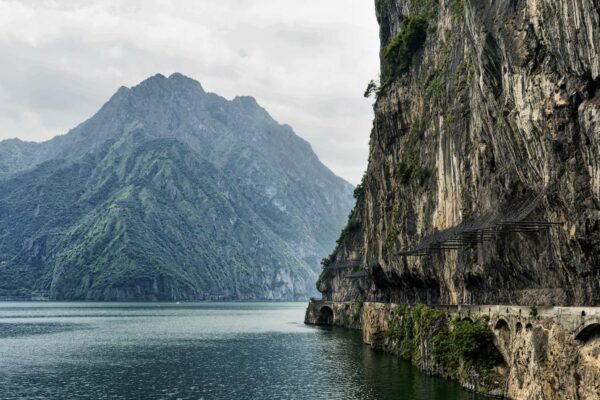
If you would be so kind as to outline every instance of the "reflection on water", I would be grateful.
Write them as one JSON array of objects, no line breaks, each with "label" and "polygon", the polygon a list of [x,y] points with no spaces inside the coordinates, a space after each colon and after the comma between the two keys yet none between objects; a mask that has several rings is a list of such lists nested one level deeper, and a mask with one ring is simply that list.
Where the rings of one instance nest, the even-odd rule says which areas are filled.
[{"label": "reflection on water", "polygon": [[428,399],[463,400],[480,398],[457,388],[455,384],[422,375],[408,364],[390,356],[372,351],[361,343],[359,332],[303,326],[304,303],[206,303],[177,305],[169,303],[0,303],[0,385],[3,399],[55,399],[78,398],[143,399],[401,399],[411,400]]}]

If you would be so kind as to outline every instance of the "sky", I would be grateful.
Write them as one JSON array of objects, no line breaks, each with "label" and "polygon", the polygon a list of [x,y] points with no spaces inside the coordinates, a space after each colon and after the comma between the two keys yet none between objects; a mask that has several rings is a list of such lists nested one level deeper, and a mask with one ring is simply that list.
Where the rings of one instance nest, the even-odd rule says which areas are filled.
[{"label": "sky", "polygon": [[373,119],[372,100],[362,97],[367,83],[378,76],[378,29],[372,0],[100,0],[81,1],[49,0],[0,1],[0,140],[15,137],[30,141],[41,141],[66,132],[94,114],[120,86],[132,86],[156,73],[169,74],[179,72],[198,80],[206,90],[230,99],[238,95],[252,95],[277,121],[291,125],[298,135],[309,141],[320,159],[338,175],[355,184],[359,182],[367,163],[368,141]]}]

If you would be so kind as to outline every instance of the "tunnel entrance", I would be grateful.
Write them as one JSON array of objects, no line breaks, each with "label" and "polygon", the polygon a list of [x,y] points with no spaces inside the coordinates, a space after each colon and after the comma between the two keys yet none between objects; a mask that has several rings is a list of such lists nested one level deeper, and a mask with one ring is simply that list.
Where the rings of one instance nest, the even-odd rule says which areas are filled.
[{"label": "tunnel entrance", "polygon": [[330,325],[334,324],[333,323],[333,315],[334,317],[333,310],[328,306],[323,306],[319,311],[319,318],[318,316],[317,324]]},{"label": "tunnel entrance", "polygon": [[586,342],[595,337],[600,337],[600,324],[598,323],[592,323],[583,329],[576,335],[575,339],[581,342]]}]

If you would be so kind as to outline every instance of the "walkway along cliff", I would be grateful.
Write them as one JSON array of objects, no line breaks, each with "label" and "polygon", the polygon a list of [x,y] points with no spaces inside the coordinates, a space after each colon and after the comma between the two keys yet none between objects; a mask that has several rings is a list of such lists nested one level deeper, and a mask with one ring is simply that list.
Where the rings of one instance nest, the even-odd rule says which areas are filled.
[{"label": "walkway along cliff", "polygon": [[362,330],[365,342],[408,359],[425,371],[451,377],[474,390],[514,399],[600,399],[600,206],[600,3],[596,0],[376,0],[381,43],[381,81],[370,83],[366,94],[376,95],[374,127],[371,134],[368,170],[355,192],[357,203],[333,253],[324,262],[317,286],[324,299],[310,302],[305,322],[341,325]]}]

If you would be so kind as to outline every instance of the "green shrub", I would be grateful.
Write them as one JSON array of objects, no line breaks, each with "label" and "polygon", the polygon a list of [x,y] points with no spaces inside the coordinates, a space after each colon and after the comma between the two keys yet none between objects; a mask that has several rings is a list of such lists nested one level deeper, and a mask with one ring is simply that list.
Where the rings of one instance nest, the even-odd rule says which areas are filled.
[{"label": "green shrub", "polygon": [[397,169],[397,173],[398,179],[401,184],[405,185],[409,184],[414,181],[417,185],[422,186],[430,179],[433,174],[432,170],[417,163],[413,163],[409,164],[403,161],[398,165]]},{"label": "green shrub", "polygon": [[362,312],[363,306],[364,306],[364,302],[363,300],[359,300],[357,303],[357,307],[356,307],[352,316],[352,320],[354,324],[355,323],[360,320]]},{"label": "green shrub", "polygon": [[464,18],[465,6],[464,0],[453,0],[452,4],[451,5],[451,9],[452,13],[456,18],[460,19]]},{"label": "green shrub", "polygon": [[493,334],[485,321],[481,319],[474,322],[466,320],[455,322],[452,330],[451,337],[452,346],[456,354],[455,356],[459,358],[468,365],[472,365],[484,369],[493,367],[503,360],[493,343]]},{"label": "green shrub", "polygon": [[394,227],[389,233],[387,239],[386,243],[388,252],[390,252],[392,249],[399,233],[400,233],[398,229]]},{"label": "green shrub", "polygon": [[359,183],[361,184],[357,185],[353,192],[353,197],[358,201],[363,199],[365,191],[363,183]]},{"label": "green shrub", "polygon": [[330,255],[326,257],[321,260],[321,265],[324,267],[331,265],[335,259],[339,248],[346,238],[352,235],[357,233],[360,229],[360,223],[356,215],[356,211],[354,209],[349,215],[347,224],[342,230],[339,237],[336,241],[336,247]]},{"label": "green shrub", "polygon": [[336,253],[335,251],[328,256],[322,259],[320,263],[323,266],[321,267],[326,267],[332,264],[335,258]]},{"label": "green shrub", "polygon": [[410,309],[405,305],[399,305],[393,310],[395,315],[388,330],[383,334],[388,338],[396,341],[396,349],[399,357],[410,360],[414,363],[419,363],[421,355],[421,338],[429,341],[432,358],[437,363],[451,376],[464,375],[474,367],[485,375],[495,366],[502,362],[503,358],[493,343],[493,334],[484,318],[474,321],[456,319],[449,321],[444,312],[422,305],[416,305]]},{"label": "green shrub", "polygon": [[533,306],[531,306],[529,310],[529,315],[530,317],[536,319],[538,315],[538,311],[537,307]]},{"label": "green shrub", "polygon": [[443,94],[444,90],[444,84],[439,72],[436,72],[427,82],[425,86],[425,96],[435,101],[441,98]]},{"label": "green shrub", "polygon": [[403,160],[398,166],[397,172],[398,178],[400,183],[404,185],[410,183],[410,179],[412,174],[412,167],[405,162]]},{"label": "green shrub", "polygon": [[371,80],[368,84],[366,89],[364,93],[364,97],[367,98],[368,98],[373,94],[375,94],[377,98],[377,96],[379,92],[379,87],[375,81],[373,80]]},{"label": "green shrub", "polygon": [[444,312],[435,309],[421,305],[416,305],[409,310],[406,305],[398,305],[394,311],[396,316],[390,327],[385,333],[386,337],[396,340],[397,352],[398,356],[405,359],[411,360],[416,363],[420,360],[421,355],[420,340],[422,336],[431,337],[440,336],[442,330],[447,329],[447,324]]},{"label": "green shrub", "polygon": [[383,50],[382,83],[386,84],[390,83],[394,78],[408,71],[412,61],[413,57],[423,45],[427,36],[427,21],[425,17],[421,16],[412,16],[406,18],[402,23],[399,31],[390,42]]}]

